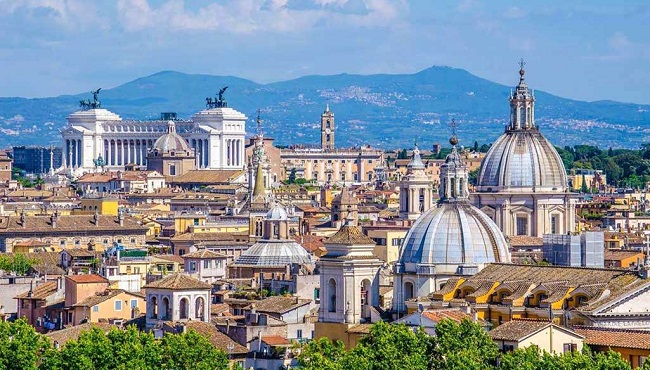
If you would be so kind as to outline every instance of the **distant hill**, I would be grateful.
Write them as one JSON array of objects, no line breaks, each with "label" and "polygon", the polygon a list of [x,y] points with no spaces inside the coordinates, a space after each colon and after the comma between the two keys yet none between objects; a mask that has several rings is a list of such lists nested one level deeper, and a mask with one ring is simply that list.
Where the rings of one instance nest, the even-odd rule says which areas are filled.
[{"label": "distant hill", "polygon": [[[518,75],[514,72],[512,86],[504,86],[473,75],[464,70],[447,67],[432,67],[413,74],[402,74],[307,76],[281,82],[262,84],[232,76],[214,76],[165,71],[137,79],[112,89],[101,90],[102,106],[125,118],[144,119],[158,118],[161,112],[177,112],[180,118],[188,118],[205,107],[205,97],[214,96],[220,86],[230,86],[225,96],[230,106],[251,117],[247,130],[254,132],[253,118],[261,108],[265,132],[276,138],[277,144],[318,143],[318,122],[327,102],[335,114],[337,126],[337,146],[367,144],[385,148],[410,147],[415,137],[425,148],[436,142],[445,144],[449,134],[448,122],[453,118],[460,123],[459,134],[462,144],[469,146],[476,140],[481,144],[491,142],[502,133],[509,114],[508,93],[518,81]],[[536,120],[544,133],[556,145],[594,144],[604,147],[637,147],[644,142],[650,142],[650,106],[609,101],[585,102],[562,98],[536,90]],[[60,145],[59,129],[65,125],[65,117],[78,109],[78,100],[91,98],[89,93],[37,99],[15,98],[0,98],[0,147],[11,145]]]}]

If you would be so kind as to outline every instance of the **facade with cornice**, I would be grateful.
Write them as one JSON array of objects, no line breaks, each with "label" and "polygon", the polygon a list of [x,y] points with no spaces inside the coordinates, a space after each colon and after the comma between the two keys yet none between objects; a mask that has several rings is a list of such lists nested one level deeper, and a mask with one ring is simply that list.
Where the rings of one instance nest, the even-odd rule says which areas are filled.
[{"label": "facade with cornice", "polygon": [[158,138],[167,133],[169,118],[173,118],[177,133],[185,139],[194,152],[197,169],[243,169],[245,165],[245,124],[247,117],[242,113],[226,106],[224,102],[220,104],[209,104],[208,108],[197,113],[189,120],[177,120],[173,117],[160,117],[165,119],[148,121],[124,120],[118,115],[106,109],[93,106],[88,109],[75,112],[67,117],[68,125],[61,131],[63,142],[63,161],[65,169],[71,174],[78,175],[88,172],[93,172],[98,169],[121,170],[128,164],[147,166],[147,154]]}]

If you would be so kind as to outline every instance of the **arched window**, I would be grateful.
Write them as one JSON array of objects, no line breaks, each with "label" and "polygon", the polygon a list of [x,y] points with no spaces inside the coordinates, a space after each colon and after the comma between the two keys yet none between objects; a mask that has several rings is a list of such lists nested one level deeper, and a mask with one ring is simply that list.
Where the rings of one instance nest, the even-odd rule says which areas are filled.
[{"label": "arched window", "polygon": [[328,284],[329,304],[329,312],[336,312],[336,282],[334,279],[330,279]]},{"label": "arched window", "polygon": [[196,318],[202,320],[200,321],[205,321],[205,302],[203,298],[202,297],[198,297],[195,302],[195,316]]},{"label": "arched window", "polygon": [[154,296],[152,296],[149,303],[149,310],[150,314],[149,317],[152,318],[158,318],[158,305],[157,298]]},{"label": "arched window", "polygon": [[188,319],[189,317],[189,303],[187,298],[182,298],[179,303],[179,318],[182,319]]},{"label": "arched window", "polygon": [[412,299],[414,296],[414,288],[413,283],[409,282],[405,282],[407,283],[404,283],[404,301],[406,301]]},{"label": "arched window", "polygon": [[163,319],[167,320],[171,320],[172,318],[171,306],[170,306],[168,297],[164,297],[162,300],[163,305],[162,310],[163,308],[164,315]]},{"label": "arched window", "polygon": [[370,318],[370,306],[372,305],[371,298],[371,283],[369,279],[364,279],[361,284],[361,316],[364,320]]}]

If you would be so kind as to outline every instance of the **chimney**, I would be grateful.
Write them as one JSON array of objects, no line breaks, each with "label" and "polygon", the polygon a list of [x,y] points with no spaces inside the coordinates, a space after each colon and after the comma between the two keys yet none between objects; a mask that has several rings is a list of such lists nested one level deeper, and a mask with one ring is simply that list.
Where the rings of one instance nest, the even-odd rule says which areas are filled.
[{"label": "chimney", "polygon": [[26,226],[26,217],[24,209],[21,211],[20,220],[21,225],[24,229]]},{"label": "chimney", "polygon": [[119,212],[118,214],[118,218],[119,226],[122,227],[124,226],[124,216],[122,212]]},{"label": "chimney", "polygon": [[95,213],[93,215],[93,221],[95,226],[98,226],[98,220],[99,216],[97,211],[95,211]]},{"label": "chimney", "polygon": [[57,279],[57,291],[61,291],[59,290],[63,289],[63,279],[60,275]]}]

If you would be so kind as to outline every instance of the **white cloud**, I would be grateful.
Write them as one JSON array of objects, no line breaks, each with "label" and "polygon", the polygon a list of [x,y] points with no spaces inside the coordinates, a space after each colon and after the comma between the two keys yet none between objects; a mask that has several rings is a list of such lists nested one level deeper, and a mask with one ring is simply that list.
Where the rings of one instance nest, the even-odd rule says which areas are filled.
[{"label": "white cloud", "polygon": [[358,26],[374,26],[385,25],[405,14],[408,8],[404,0],[362,0],[367,12],[363,14],[353,14],[342,11],[347,5],[359,0],[312,0],[311,6],[299,8],[292,8],[287,0],[234,0],[224,3],[212,3],[194,11],[187,9],[183,0],[169,0],[157,7],[152,7],[147,0],[118,0],[117,5],[118,19],[126,30],[135,31],[154,29],[173,31],[222,31],[227,33],[280,32],[298,31],[308,29],[324,21],[337,24],[342,23]]}]

